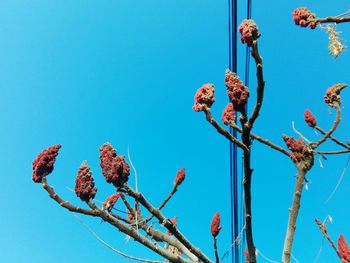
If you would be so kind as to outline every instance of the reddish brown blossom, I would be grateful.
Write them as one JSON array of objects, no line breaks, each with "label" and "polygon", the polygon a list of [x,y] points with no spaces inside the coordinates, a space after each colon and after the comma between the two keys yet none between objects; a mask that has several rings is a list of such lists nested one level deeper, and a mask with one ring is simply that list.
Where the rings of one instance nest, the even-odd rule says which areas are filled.
[{"label": "reddish brown blossom", "polygon": [[286,136],[288,135],[283,135],[282,137],[286,144],[289,149],[293,152],[293,156],[298,160],[302,159],[304,156],[305,146],[304,142],[302,138],[300,138],[297,140],[296,140],[292,137]]},{"label": "reddish brown blossom", "polygon": [[198,112],[201,111],[205,110],[206,108],[210,108],[215,101],[214,94],[214,85],[209,83],[206,83],[208,84],[204,84],[201,88],[200,87],[197,91],[194,98],[194,103],[193,110]]},{"label": "reddish brown blossom", "polygon": [[235,73],[227,69],[225,75],[225,84],[227,88],[227,93],[235,111],[239,111],[240,112],[244,111],[244,107],[246,104],[248,100],[249,96],[249,90]]},{"label": "reddish brown blossom", "polygon": [[185,179],[185,168],[183,168],[177,172],[176,177],[174,181],[174,185],[177,186],[181,185],[182,183]]},{"label": "reddish brown blossom", "polygon": [[217,212],[214,216],[212,220],[211,225],[210,231],[213,237],[216,237],[219,233],[222,227],[220,225],[220,214]]},{"label": "reddish brown blossom", "polygon": [[315,127],[317,124],[316,118],[315,117],[310,110],[306,109],[308,110],[305,110],[304,115],[304,119],[308,126],[313,127]]},{"label": "reddish brown blossom", "polygon": [[317,24],[316,25],[315,18],[315,14],[311,12],[311,11],[304,7],[300,7],[302,8],[298,8],[293,11],[293,19],[296,25],[300,25],[302,27],[308,27],[308,25],[311,29],[315,29]]},{"label": "reddish brown blossom", "polygon": [[102,169],[102,172],[107,182],[112,184],[117,187],[122,187],[124,183],[128,182],[128,178],[130,173],[130,166],[125,162],[125,157],[121,155],[117,155],[116,151],[110,143],[106,143],[101,146],[100,151],[100,165]]},{"label": "reddish brown blossom", "polygon": [[111,211],[118,200],[121,195],[122,197],[122,193],[118,193],[120,192],[113,194],[107,198],[103,204],[103,208],[106,210]]},{"label": "reddish brown blossom", "polygon": [[83,201],[87,201],[86,202],[95,197],[97,190],[95,186],[91,171],[86,161],[83,161],[83,162],[79,168],[77,178],[76,176],[75,185],[75,192],[78,197]]},{"label": "reddish brown blossom", "polygon": [[42,151],[33,162],[32,165],[33,172],[32,176],[32,180],[36,183],[40,183],[42,180],[42,178],[46,176],[52,172],[54,168],[54,165],[56,158],[55,158],[58,154],[58,152],[61,147],[60,143],[56,145],[52,146]]},{"label": "reddish brown blossom", "polygon": [[246,43],[248,47],[249,46],[252,46],[254,41],[258,39],[260,36],[260,34],[258,28],[256,24],[253,20],[249,19],[244,19],[246,20],[243,20],[239,27],[238,31],[241,33],[241,39],[240,39],[242,43]]},{"label": "reddish brown blossom", "polygon": [[230,101],[224,109],[222,115],[222,121],[223,121],[225,125],[227,125],[231,122],[234,122],[236,118],[236,113],[233,107],[233,105]]},{"label": "reddish brown blossom", "polygon": [[330,106],[334,108],[335,104],[339,104],[341,103],[340,94],[341,90],[345,88],[348,85],[344,84],[336,84],[327,89],[326,94],[324,97],[324,101]]},{"label": "reddish brown blossom", "polygon": [[350,263],[350,249],[343,235],[340,235],[339,239],[338,240],[338,250],[340,258],[342,262],[343,263]]}]

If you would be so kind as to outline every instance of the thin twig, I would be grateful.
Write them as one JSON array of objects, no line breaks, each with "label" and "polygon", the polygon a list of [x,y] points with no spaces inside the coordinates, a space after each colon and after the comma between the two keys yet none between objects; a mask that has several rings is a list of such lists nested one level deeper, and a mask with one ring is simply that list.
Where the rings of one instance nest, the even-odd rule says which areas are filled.
[{"label": "thin twig", "polygon": [[219,133],[223,135],[230,141],[235,144],[239,147],[244,151],[249,151],[249,150],[246,145],[243,144],[243,143],[233,136],[226,130],[220,126],[216,120],[212,117],[211,112],[209,108],[208,108],[204,110],[204,112],[206,116],[207,121],[212,124],[212,125]]},{"label": "thin twig", "polygon": [[315,220],[315,221],[319,228],[322,234],[328,241],[335,252],[338,256],[340,258],[341,258],[339,254],[339,252],[333,241],[327,231],[325,224],[323,224],[320,220],[316,219]]},{"label": "thin twig", "polygon": [[151,260],[141,258],[132,256],[118,250],[109,244],[101,238],[86,224],[74,213],[73,214],[74,216],[80,224],[86,228],[91,235],[104,245],[121,256],[131,260],[148,263],[167,263],[163,261]]},{"label": "thin twig", "polygon": [[[284,154],[290,158],[291,158],[291,153],[283,148],[274,143],[273,143],[270,141],[255,134],[251,133],[250,132],[250,137],[270,147],[271,148],[276,150]],[[236,125],[233,121],[230,121],[229,123],[231,127],[238,131],[238,132],[242,133],[242,129]]]},{"label": "thin twig", "polygon": [[99,216],[97,212],[93,210],[84,209],[73,205],[67,201],[63,200],[54,190],[48,183],[46,177],[43,177],[42,180],[42,186],[49,194],[49,196],[61,206],[69,210],[69,211],[79,213],[96,217]]},{"label": "thin twig", "polygon": [[215,257],[216,259],[216,263],[220,263],[218,252],[217,245],[217,238],[215,237],[213,237],[213,242]]},{"label": "thin twig", "polygon": [[336,118],[330,130],[325,134],[324,135],[320,140],[314,143],[311,143],[310,146],[314,149],[315,149],[328,139],[336,129],[338,126],[340,122],[341,112],[339,103],[335,102],[334,101],[334,106],[336,109]]},{"label": "thin twig", "polygon": [[201,260],[205,263],[211,263],[210,259],[198,249],[191,244],[188,240],[177,228],[174,224],[161,213],[158,209],[154,207],[146,200],[144,196],[140,193],[135,192],[129,185],[125,184],[123,186],[127,193],[132,197],[136,199],[152,214],[159,220],[160,224],[161,224],[172,234],[187,248],[195,255]]},{"label": "thin twig", "polygon": [[342,150],[338,151],[313,151],[314,154],[325,155],[335,155],[349,153],[350,151],[350,150]]},{"label": "thin twig", "polygon": [[328,17],[324,18],[319,18],[315,19],[316,24],[329,23],[337,23],[337,24],[341,23],[350,22],[350,17]]},{"label": "thin twig", "polygon": [[[345,148],[350,150],[350,146],[340,141],[333,136],[331,135],[330,134],[329,138],[336,143],[341,146]],[[327,133],[321,128],[322,127],[317,126],[314,127],[314,128],[324,135]]]}]

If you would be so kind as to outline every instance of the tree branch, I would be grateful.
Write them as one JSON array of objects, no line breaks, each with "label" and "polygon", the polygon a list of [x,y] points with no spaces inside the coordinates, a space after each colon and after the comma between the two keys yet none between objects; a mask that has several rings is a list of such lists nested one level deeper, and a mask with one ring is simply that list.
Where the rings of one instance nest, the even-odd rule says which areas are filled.
[{"label": "tree branch", "polygon": [[49,196],[61,206],[72,212],[74,212],[91,216],[97,217],[99,216],[97,212],[93,210],[84,209],[73,205],[67,201],[63,200],[54,190],[48,183],[46,177],[43,177],[41,183],[42,183],[42,187],[49,193]]},{"label": "tree branch", "polygon": [[217,238],[215,237],[213,237],[213,243],[215,256],[216,260],[216,263],[219,263],[220,262],[218,253],[217,244]]},{"label": "tree branch", "polygon": [[306,174],[306,171],[301,168],[303,166],[301,162],[298,168],[298,172],[296,176],[297,181],[295,187],[293,197],[292,206],[289,211],[289,217],[286,235],[285,238],[284,246],[283,250],[282,263],[289,263],[292,251],[292,248],[296,226],[297,219],[300,207],[301,197]]},{"label": "tree branch", "polygon": [[216,120],[212,117],[211,112],[209,108],[208,108],[204,110],[204,112],[206,116],[207,121],[214,127],[215,127],[218,132],[223,135],[230,141],[235,144],[239,147],[244,151],[249,151],[249,150],[246,145],[243,144],[243,143],[233,136],[226,130],[219,125]]},{"label": "tree branch", "polygon": [[[291,158],[291,153],[283,148],[275,144],[270,141],[255,134],[251,133],[250,132],[250,137],[270,147],[271,148],[276,150],[284,154],[290,158]],[[231,122],[229,123],[231,127],[241,133],[242,133],[242,129],[236,125],[233,121],[229,121]]]},{"label": "tree branch", "polygon": [[334,131],[335,131],[338,126],[340,122],[341,117],[341,113],[340,106],[338,102],[334,102],[334,106],[336,109],[336,118],[330,130],[326,133],[324,135],[320,140],[314,143],[311,143],[310,146],[313,149],[315,149],[328,139]]},{"label": "tree branch", "polygon": [[195,255],[202,261],[205,263],[211,263],[210,259],[206,256],[198,249],[193,246],[182,233],[180,233],[176,226],[168,219],[157,209],[150,204],[141,193],[138,193],[134,191],[131,187],[126,184],[123,185],[123,186],[127,193],[138,201],[153,215],[159,220],[160,224],[161,224],[183,244],[189,251]]},{"label": "tree branch", "polygon": [[350,22],[350,17],[328,17],[324,18],[319,18],[315,19],[316,24],[331,23],[337,23],[337,24],[341,23]]},{"label": "tree branch", "polygon": [[[350,149],[350,146],[340,141],[333,136],[331,135],[328,137],[337,144],[347,149]],[[317,126],[313,127],[321,133],[321,134],[326,135],[326,133],[321,127]]]},{"label": "tree branch", "polygon": [[327,239],[331,246],[334,250],[338,256],[340,259],[341,257],[339,253],[338,250],[333,241],[328,233],[326,228],[324,224],[321,223],[323,222],[319,221],[321,220],[315,219],[315,221],[319,228],[323,236]]}]

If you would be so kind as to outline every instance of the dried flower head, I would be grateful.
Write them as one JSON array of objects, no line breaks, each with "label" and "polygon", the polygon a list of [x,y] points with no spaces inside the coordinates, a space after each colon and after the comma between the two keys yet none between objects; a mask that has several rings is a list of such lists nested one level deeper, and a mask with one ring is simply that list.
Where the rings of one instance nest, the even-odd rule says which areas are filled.
[{"label": "dried flower head", "polygon": [[125,162],[125,157],[121,155],[117,155],[116,151],[110,143],[106,143],[101,146],[100,151],[100,165],[102,169],[102,172],[105,178],[108,183],[112,183],[116,187],[122,187],[124,183],[128,182],[128,178],[130,173],[130,166]]},{"label": "dried flower head", "polygon": [[53,171],[56,158],[55,158],[58,154],[59,149],[61,148],[61,144],[57,144],[46,149],[41,152],[32,163],[33,174],[32,175],[32,180],[36,183],[40,183],[44,177],[51,173]]},{"label": "dried flower head", "polygon": [[206,83],[208,84],[204,84],[201,88],[200,87],[197,91],[194,98],[194,103],[193,110],[198,112],[201,111],[205,110],[206,108],[210,108],[215,101],[214,94],[214,85],[209,83]]},{"label": "dried flower head", "polygon": [[260,36],[260,34],[258,28],[256,24],[253,20],[249,19],[244,19],[246,20],[243,20],[239,27],[238,31],[241,33],[241,42],[247,44],[247,46],[252,46],[254,41],[258,39]]},{"label": "dried flower head", "polygon": [[219,233],[222,227],[220,225],[220,214],[217,212],[214,216],[212,220],[211,225],[210,231],[213,237],[216,237]]},{"label": "dried flower head", "polygon": [[103,206],[104,210],[108,210],[109,212],[111,211],[118,200],[122,195],[122,193],[118,193],[120,192],[113,194],[107,198],[103,204]]},{"label": "dried flower head", "polygon": [[235,111],[241,112],[244,111],[244,108],[248,100],[249,96],[249,92],[248,88],[247,88],[236,74],[228,69],[227,68],[225,75],[225,84],[227,88],[227,93]]},{"label": "dried flower head", "polygon": [[311,29],[315,29],[317,25],[315,19],[315,14],[311,12],[311,11],[304,7],[300,7],[302,8],[298,8],[293,11],[293,19],[296,25],[300,25],[302,27],[308,27],[308,25]]},{"label": "dried flower head", "polygon": [[317,124],[316,118],[315,117],[309,109],[307,109],[306,111],[305,109],[304,115],[304,119],[308,126],[313,127],[315,127]]},{"label": "dried flower head", "polygon": [[223,121],[225,125],[227,125],[231,122],[235,122],[236,117],[236,113],[234,109],[233,105],[231,102],[227,104],[223,111],[222,116],[222,121]]},{"label": "dried flower head", "polygon": [[327,89],[326,94],[324,97],[324,101],[331,107],[334,107],[336,103],[337,104],[341,104],[340,93],[347,85],[345,84],[336,84]]},{"label": "dried flower head", "polygon": [[329,50],[329,54],[335,57],[337,57],[344,51],[346,47],[343,44],[343,39],[340,38],[340,33],[342,32],[336,32],[336,24],[335,24],[332,26],[328,25],[324,26],[320,26],[327,31],[329,40],[329,44],[328,46]]},{"label": "dried flower head", "polygon": [[338,250],[340,258],[342,262],[343,263],[350,263],[350,249],[343,235],[340,235],[339,239],[338,240]]},{"label": "dried flower head", "polygon": [[83,201],[87,201],[86,202],[95,197],[97,190],[95,186],[91,171],[86,161],[83,161],[80,167],[79,166],[78,174],[75,181],[75,192],[78,197]]},{"label": "dried flower head", "polygon": [[292,152],[292,158],[295,163],[300,163],[298,162],[303,161],[304,167],[302,168],[307,171],[311,169],[314,163],[314,156],[311,151],[310,153],[309,147],[306,146],[302,138],[300,138],[296,140],[292,137],[290,137],[286,135],[282,135],[282,137],[285,142],[287,146]]},{"label": "dried flower head", "polygon": [[181,185],[182,183],[185,179],[185,168],[180,169],[177,173],[176,176],[176,177],[174,181],[174,185],[177,186]]}]

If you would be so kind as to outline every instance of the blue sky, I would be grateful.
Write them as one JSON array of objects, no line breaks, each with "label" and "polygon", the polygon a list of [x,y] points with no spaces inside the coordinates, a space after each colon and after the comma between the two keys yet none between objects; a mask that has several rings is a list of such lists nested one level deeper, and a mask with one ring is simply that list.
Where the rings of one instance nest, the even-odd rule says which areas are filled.
[{"label": "blue sky", "polygon": [[[186,166],[187,176],[186,181],[164,211],[169,218],[177,215],[181,231],[213,259],[212,240],[209,231],[210,220],[216,211],[221,211],[223,228],[219,240],[219,253],[223,253],[230,244],[229,213],[229,159],[228,142],[214,131],[201,114],[192,111],[194,92],[204,83],[210,82],[216,85],[216,102],[211,110],[219,120],[227,99],[223,81],[228,62],[227,1],[192,0],[144,1],[47,1],[1,0],[0,5],[0,124],[2,183],[2,214],[0,222],[0,262],[10,263],[77,262],[128,262],[103,246],[88,233],[73,216],[48,198],[47,193],[31,181],[31,162],[41,150],[59,142],[62,147],[53,172],[48,179],[60,195],[78,205],[83,205],[67,187],[73,188],[77,169],[83,160],[87,160],[92,170],[98,189],[97,199],[104,200],[114,189],[105,183],[99,167],[99,147],[106,141],[111,142],[120,154],[126,154],[129,146],[133,162],[138,172],[140,189],[156,206],[169,192],[177,170]],[[350,57],[348,50],[335,60],[327,54],[328,39],[325,31],[304,29],[295,26],[291,18],[292,9],[306,5],[319,16],[336,15],[349,9],[348,2],[310,1],[253,1],[253,17],[261,30],[260,51],[263,57],[266,83],[265,101],[254,131],[282,145],[281,134],[295,135],[291,126],[293,119],[299,131],[312,140],[317,138],[314,132],[303,123],[303,112],[307,107],[318,117],[320,126],[326,129],[333,123],[334,113],[323,102],[324,90],[336,82],[350,83],[349,65]],[[295,170],[290,160],[254,142],[253,165],[253,226],[256,246],[265,255],[274,260],[280,260],[294,180]],[[331,215],[335,222],[327,227],[335,240],[341,232],[350,241],[348,200],[350,179],[346,175],[334,198],[325,206],[324,202],[332,191],[347,160],[347,156],[328,157],[322,170],[317,163],[308,177],[312,182],[304,193],[293,254],[302,262],[313,262],[322,242],[322,238],[312,219]],[[124,235],[98,220],[80,216],[82,220],[113,246],[127,253],[142,257],[157,258],[133,241],[126,242]],[[343,93],[342,123],[336,134],[341,140],[349,139],[350,94],[346,89]],[[334,253],[325,242],[319,262],[338,262]],[[239,45],[238,73],[243,74],[244,46]],[[345,40],[350,41],[350,27],[346,24],[338,26]],[[252,67],[251,86],[251,101],[254,101],[255,73]],[[244,2],[240,6],[240,19],[245,18]],[[327,144],[323,149],[337,149],[331,144]],[[130,184],[135,184],[131,175]],[[266,262],[260,257],[258,262]]]}]

